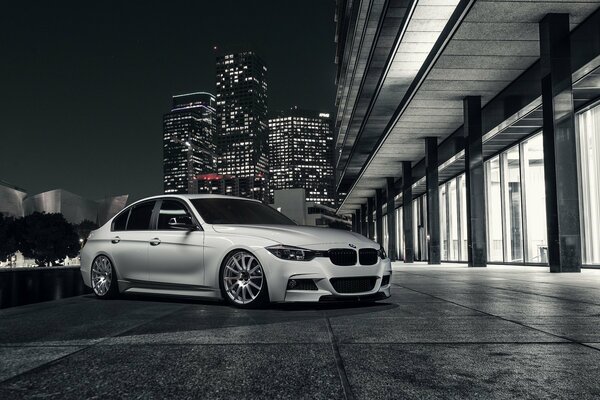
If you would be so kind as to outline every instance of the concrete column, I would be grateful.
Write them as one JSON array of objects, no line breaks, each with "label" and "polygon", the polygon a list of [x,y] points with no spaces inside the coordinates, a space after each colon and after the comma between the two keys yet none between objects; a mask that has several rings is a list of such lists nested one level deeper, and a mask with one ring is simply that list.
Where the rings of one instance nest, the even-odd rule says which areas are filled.
[{"label": "concrete column", "polygon": [[352,228],[352,232],[358,232],[357,225],[357,214],[355,213],[354,212],[351,216]]},{"label": "concrete column", "polygon": [[356,232],[360,234],[362,234],[362,215],[360,207],[359,209],[357,209],[355,214],[356,216]]},{"label": "concrete column", "polygon": [[412,198],[412,167],[410,161],[404,161],[402,165],[403,173],[403,222],[404,244],[404,263],[414,263],[414,248],[413,225]]},{"label": "concrete column", "polygon": [[368,237],[367,218],[366,219],[367,213],[367,205],[362,203],[361,208],[361,234],[366,237]]},{"label": "concrete column", "polygon": [[382,209],[384,201],[383,200],[383,189],[376,189],[376,193],[375,204],[376,208],[375,210],[376,230],[377,242],[383,247],[383,228]]},{"label": "concrete column", "polygon": [[374,210],[374,199],[375,198],[371,197],[367,199],[367,237],[372,240],[374,239],[374,231],[375,233],[374,226],[373,212]]},{"label": "concrete column", "polygon": [[395,207],[394,196],[395,198],[394,177],[388,177],[387,180],[386,194],[387,198],[387,212],[386,216],[387,220],[388,238],[388,250],[387,248],[388,257],[393,261],[397,260],[396,237],[397,233],[396,228]]},{"label": "concrete column", "polygon": [[440,210],[439,199],[438,170],[438,146],[436,137],[429,137],[425,139],[426,155],[425,159],[426,167],[427,206],[427,229],[429,237],[428,244],[428,264],[441,264],[440,227],[440,218],[439,214]]},{"label": "concrete column", "polygon": [[482,142],[481,96],[469,96],[464,99],[463,105],[464,109],[464,132],[466,140],[465,150],[467,207],[468,267],[485,267],[487,263],[487,252],[485,206],[485,185]]},{"label": "concrete column", "polygon": [[576,150],[576,137],[572,86],[569,18],[569,14],[548,14],[539,22],[542,88],[544,166],[546,189],[546,205],[549,267],[551,272],[581,272],[581,243]]}]

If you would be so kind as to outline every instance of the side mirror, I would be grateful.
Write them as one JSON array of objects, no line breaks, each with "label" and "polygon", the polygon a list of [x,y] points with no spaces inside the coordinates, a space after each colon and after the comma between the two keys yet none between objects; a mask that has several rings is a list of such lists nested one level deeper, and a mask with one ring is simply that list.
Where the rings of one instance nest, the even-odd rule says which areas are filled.
[{"label": "side mirror", "polygon": [[174,217],[169,220],[168,224],[171,229],[193,231],[198,229],[189,216],[183,216],[179,217]]}]

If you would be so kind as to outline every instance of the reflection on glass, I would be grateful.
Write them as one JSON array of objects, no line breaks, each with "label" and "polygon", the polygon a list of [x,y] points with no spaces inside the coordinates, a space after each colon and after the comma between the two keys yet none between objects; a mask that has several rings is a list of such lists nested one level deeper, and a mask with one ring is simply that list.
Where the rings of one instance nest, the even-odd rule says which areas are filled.
[{"label": "reflection on glass", "polygon": [[545,190],[543,150],[543,138],[541,133],[523,142],[522,146],[523,164],[524,215],[525,233],[525,253],[527,262],[542,263],[547,263],[547,244]]},{"label": "reflection on glass", "polygon": [[485,163],[486,189],[487,226],[488,254],[488,261],[503,261],[502,230],[502,207],[501,194],[500,165],[499,156],[496,156]]},{"label": "reflection on glass", "polygon": [[522,253],[523,243],[521,209],[521,195],[520,164],[519,147],[515,146],[510,149],[501,155],[504,176],[503,183],[503,199],[504,207],[503,211],[504,227],[504,260],[508,262],[523,262],[523,257]]},{"label": "reflection on glass", "polygon": [[584,264],[600,264],[600,107],[597,106],[578,115],[577,119],[578,133],[578,159],[580,182],[580,189],[579,194],[582,243],[582,259]]}]

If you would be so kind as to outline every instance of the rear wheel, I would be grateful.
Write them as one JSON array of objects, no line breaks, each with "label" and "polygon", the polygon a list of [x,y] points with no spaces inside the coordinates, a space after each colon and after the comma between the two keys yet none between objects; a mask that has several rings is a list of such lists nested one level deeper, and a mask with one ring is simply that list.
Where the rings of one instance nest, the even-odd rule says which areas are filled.
[{"label": "rear wheel", "polygon": [[119,294],[116,274],[112,264],[108,257],[101,255],[94,260],[91,271],[91,278],[92,290],[97,297],[102,299],[115,298]]},{"label": "rear wheel", "polygon": [[268,302],[268,292],[266,279],[262,266],[256,257],[247,251],[240,250],[231,253],[225,260],[221,268],[220,275],[220,283],[222,294],[225,299],[228,303],[241,308],[251,308],[261,306]]}]

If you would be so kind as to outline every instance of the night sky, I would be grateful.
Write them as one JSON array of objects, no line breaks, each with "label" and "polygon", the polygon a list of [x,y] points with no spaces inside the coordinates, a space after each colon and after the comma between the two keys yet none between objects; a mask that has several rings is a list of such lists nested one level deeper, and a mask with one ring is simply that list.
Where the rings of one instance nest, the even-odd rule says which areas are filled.
[{"label": "night sky", "polygon": [[215,91],[215,55],[253,49],[265,60],[268,68],[268,104],[270,112],[296,105],[302,108],[333,112],[335,92],[334,0],[198,0],[194,1],[77,1],[16,1],[3,3],[0,12],[0,179],[25,189],[31,194],[56,188],[62,188],[90,198],[100,198],[107,195],[130,194],[130,200],[162,193],[162,115],[170,110],[171,95],[196,91]]}]

